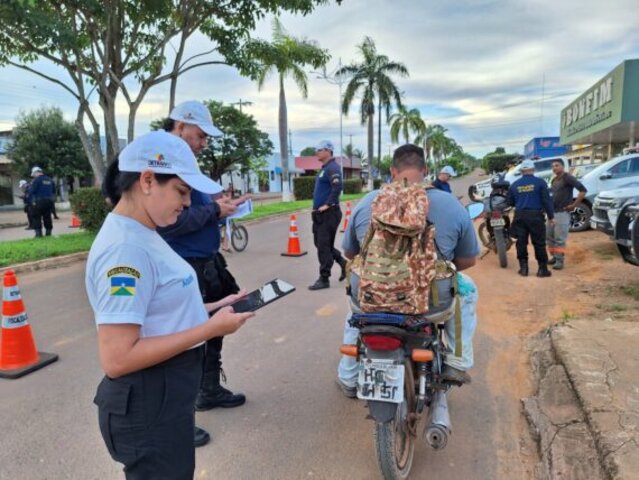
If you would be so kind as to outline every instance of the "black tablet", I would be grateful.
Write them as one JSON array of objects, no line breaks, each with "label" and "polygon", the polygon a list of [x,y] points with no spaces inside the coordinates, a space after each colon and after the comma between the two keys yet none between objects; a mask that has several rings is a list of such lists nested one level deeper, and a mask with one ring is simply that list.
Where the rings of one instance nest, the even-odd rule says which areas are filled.
[{"label": "black tablet", "polygon": [[247,294],[246,296],[230,305],[236,313],[252,312],[287,295],[295,290],[294,286],[280,279],[274,279],[261,287]]}]

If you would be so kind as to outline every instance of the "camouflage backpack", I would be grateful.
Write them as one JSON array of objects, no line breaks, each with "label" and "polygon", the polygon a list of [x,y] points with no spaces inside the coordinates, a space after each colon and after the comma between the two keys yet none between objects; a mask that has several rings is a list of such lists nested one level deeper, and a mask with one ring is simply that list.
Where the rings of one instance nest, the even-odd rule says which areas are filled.
[{"label": "camouflage backpack", "polygon": [[427,222],[429,202],[426,192],[430,185],[394,182],[384,185],[372,205],[371,222],[359,254],[353,261],[352,269],[360,278],[358,301],[360,309],[364,312],[389,312],[416,315],[427,313],[429,307],[429,296],[431,285],[437,275],[437,259],[435,243],[435,227]]}]

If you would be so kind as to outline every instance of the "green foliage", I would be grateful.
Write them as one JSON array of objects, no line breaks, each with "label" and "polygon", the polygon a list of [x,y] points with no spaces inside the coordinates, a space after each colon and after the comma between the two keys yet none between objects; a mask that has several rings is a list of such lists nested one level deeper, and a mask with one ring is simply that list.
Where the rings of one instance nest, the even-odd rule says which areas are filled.
[{"label": "green foliage", "polygon": [[47,258],[70,254],[89,250],[95,237],[95,233],[89,232],[78,232],[80,233],[67,234],[41,238],[33,238],[20,240],[0,242],[0,267],[5,267],[27,262],[35,261]]},{"label": "green foliage", "polygon": [[315,147],[309,146],[307,147],[306,147],[300,152],[300,156],[314,156],[316,152],[316,151]]},{"label": "green foliage", "polygon": [[509,163],[515,162],[518,158],[520,154],[511,154],[505,153],[505,149],[502,147],[497,147],[494,152],[488,154],[481,160],[481,167],[488,173],[504,171]]},{"label": "green foliage", "polygon": [[73,211],[80,219],[82,228],[89,231],[95,232],[99,230],[103,223],[107,215],[110,211],[110,208],[99,190],[95,188],[81,188],[74,193],[70,198],[71,207]]},{"label": "green foliage", "polygon": [[[380,175],[385,176],[390,175],[390,170],[392,163],[392,156],[390,155],[384,155],[379,165]],[[374,164],[376,167],[378,164],[377,159]]]},{"label": "green foliage", "polygon": [[391,126],[390,134],[392,143],[399,143],[400,132],[405,143],[410,143],[411,132],[418,136],[422,134],[426,129],[426,125],[421,116],[421,112],[415,108],[408,110],[405,106],[401,106],[398,113],[393,114],[390,118]]},{"label": "green foliage", "polygon": [[85,177],[91,174],[91,168],[79,137],[77,129],[74,124],[65,120],[61,110],[56,107],[52,108],[42,107],[42,108],[18,115],[13,133],[13,141],[9,148],[8,155],[11,160],[14,171],[21,176],[29,177],[31,168],[36,165],[41,167],[45,173],[52,176],[63,177],[72,176]]},{"label": "green foliage", "polygon": [[[107,159],[117,152],[119,135],[116,119],[116,102],[119,114],[128,117],[128,141],[133,140],[136,115],[140,105],[150,89],[163,82],[171,81],[171,102],[173,102],[178,78],[192,69],[217,64],[233,65],[244,75],[256,78],[261,65],[252,55],[250,34],[264,16],[288,13],[308,14],[327,0],[237,0],[224,2],[209,0],[155,0],[151,1],[125,0],[112,1],[86,0],[3,0],[0,4],[0,23],[2,27],[0,38],[0,66],[12,65],[40,76],[62,88],[76,100],[78,108],[77,122],[86,152],[97,179],[101,181],[106,166],[100,150],[100,131],[107,137]],[[199,34],[209,40],[202,50],[189,57],[187,52],[193,52],[189,39]],[[42,72],[34,62],[44,58],[61,70],[52,74]],[[128,109],[121,106],[119,100],[124,100]]]},{"label": "green foliage", "polygon": [[[241,222],[254,220],[276,215],[298,211],[304,209],[308,209],[312,207],[312,200],[307,199],[305,200],[299,200],[288,202],[283,202],[269,203],[262,205],[255,206],[253,213],[237,221]],[[361,193],[357,194],[347,195],[342,195],[340,199],[343,202],[357,200],[363,197],[366,194]]]},{"label": "green foliage", "polygon": [[296,200],[301,200],[312,199],[313,195],[315,180],[315,176],[304,176],[302,177],[297,177],[293,179],[293,189],[294,195]]},{"label": "green foliage", "polygon": [[357,178],[353,178],[344,180],[343,185],[343,194],[358,194],[362,192],[362,187],[363,187],[361,179]]},{"label": "green foliage", "polygon": [[382,185],[382,179],[377,178],[373,180],[373,188],[376,189],[380,189]]}]

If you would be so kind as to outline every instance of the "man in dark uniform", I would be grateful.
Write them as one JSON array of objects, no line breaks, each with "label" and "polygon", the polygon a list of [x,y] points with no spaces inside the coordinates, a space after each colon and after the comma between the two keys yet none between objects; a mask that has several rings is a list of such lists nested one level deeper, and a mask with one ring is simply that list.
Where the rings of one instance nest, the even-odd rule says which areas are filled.
[{"label": "man in dark uniform", "polygon": [[[214,302],[228,295],[239,292],[239,288],[231,273],[227,270],[224,258],[219,252],[221,241],[219,220],[233,213],[237,207],[231,199],[219,198],[213,201],[209,195],[193,190],[191,194],[191,205],[180,214],[176,223],[168,227],[157,229],[160,234],[174,250],[194,268],[204,303]],[[231,408],[244,404],[246,400],[244,394],[235,394],[223,387],[221,381],[225,376],[221,367],[221,354],[223,337],[216,337],[206,342],[206,347],[201,386],[195,404],[196,410],[203,411],[218,407]],[[164,126],[165,130],[183,139],[189,146],[196,156],[207,146],[208,136],[218,136],[222,134],[213,124],[210,113],[204,104],[194,101],[187,101],[176,106]],[[203,429],[196,427],[195,436],[196,448],[205,444],[210,440],[210,435]]]},{"label": "man in dark uniform", "polygon": [[[555,224],[547,226],[547,235],[548,249],[552,256],[548,263],[553,266],[554,271],[564,269],[565,261],[566,243],[569,232],[571,220],[571,212],[582,202],[585,197],[587,190],[582,183],[577,180],[573,175],[566,173],[564,163],[560,158],[552,162],[552,168],[554,176],[552,179],[550,188],[552,196],[555,215]],[[577,198],[573,200],[573,194],[574,188],[579,192]]]},{"label": "man in dark uniform", "polygon": [[40,167],[34,166],[30,175],[34,178],[29,189],[33,207],[33,225],[36,238],[42,237],[42,226],[44,223],[45,233],[46,236],[50,236],[52,232],[52,213],[54,208],[55,188],[54,182],[49,176],[45,175]]},{"label": "man in dark uniform", "polygon": [[342,190],[342,182],[341,169],[333,157],[334,148],[331,142],[326,140],[319,143],[316,149],[316,155],[322,164],[322,168],[316,180],[313,198],[313,206],[312,217],[314,244],[317,249],[320,266],[320,277],[308,288],[312,290],[326,289],[330,286],[329,280],[333,263],[337,262],[341,268],[340,282],[346,277],[346,261],[341,254],[334,246],[335,237],[342,217],[339,201],[339,197]]},{"label": "man in dark uniform", "polygon": [[528,253],[527,248],[529,234],[534,247],[535,255],[538,265],[537,277],[550,277],[551,273],[548,269],[548,259],[545,240],[546,232],[544,213],[548,216],[549,225],[554,225],[554,211],[547,184],[541,179],[534,176],[534,163],[530,160],[524,160],[521,166],[522,177],[512,184],[508,193],[508,203],[515,207],[515,215],[512,229],[517,239],[516,243],[517,255],[520,266],[518,273],[523,276],[528,276]]}]

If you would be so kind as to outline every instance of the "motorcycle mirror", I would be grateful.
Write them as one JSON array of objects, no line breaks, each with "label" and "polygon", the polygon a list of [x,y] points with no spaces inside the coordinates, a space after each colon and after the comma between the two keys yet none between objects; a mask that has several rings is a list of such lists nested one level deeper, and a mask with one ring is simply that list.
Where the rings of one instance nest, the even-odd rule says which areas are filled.
[{"label": "motorcycle mirror", "polygon": [[477,218],[483,213],[484,209],[484,204],[482,203],[471,203],[466,206],[467,210],[471,219],[473,219],[473,220]]}]

